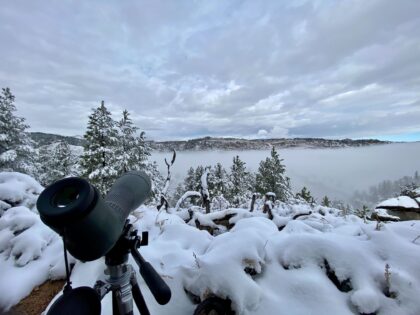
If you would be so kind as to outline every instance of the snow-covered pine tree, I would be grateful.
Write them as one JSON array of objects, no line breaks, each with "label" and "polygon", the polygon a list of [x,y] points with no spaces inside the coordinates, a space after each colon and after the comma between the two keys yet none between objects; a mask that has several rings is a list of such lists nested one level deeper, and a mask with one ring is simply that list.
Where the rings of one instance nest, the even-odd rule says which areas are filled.
[{"label": "snow-covered pine tree", "polygon": [[331,202],[327,196],[323,196],[325,197],[322,199],[321,205],[326,207],[330,207],[331,206]]},{"label": "snow-covered pine tree", "polygon": [[296,197],[304,200],[309,203],[315,203],[315,201],[311,194],[309,190],[304,186],[301,191],[296,194]]},{"label": "snow-covered pine tree", "polygon": [[76,158],[72,152],[68,143],[64,141],[59,141],[59,142],[46,146],[39,148],[39,152],[38,163],[39,166],[38,171],[38,178],[41,184],[45,186],[50,184],[53,182],[68,176],[77,176],[77,169],[76,165],[77,163]]},{"label": "snow-covered pine tree", "polygon": [[122,119],[116,124],[118,133],[115,151],[115,157],[116,163],[115,167],[121,174],[131,170],[145,169],[147,165],[147,160],[150,155],[150,151],[148,149],[144,140],[144,133],[139,134],[141,136],[137,136],[138,127],[134,126],[127,110],[124,110]]},{"label": "snow-covered pine tree", "polygon": [[290,183],[290,179],[285,175],[285,167],[282,163],[283,159],[280,158],[277,152],[273,146],[269,157],[267,157],[266,160],[260,162],[259,168],[256,177],[256,191],[264,195],[268,192],[272,192],[276,194],[277,199],[282,201],[286,201],[291,195]]},{"label": "snow-covered pine tree", "polygon": [[115,126],[115,122],[112,118],[110,113],[102,101],[101,106],[93,110],[89,118],[87,130],[84,136],[86,143],[82,157],[81,164],[83,171],[83,176],[87,178],[102,194],[106,194],[112,184],[121,174],[117,168],[116,158],[115,154],[116,144],[118,140],[117,130]]},{"label": "snow-covered pine tree", "polygon": [[246,163],[240,159],[238,155],[233,158],[233,163],[230,169],[229,180],[228,191],[226,196],[228,200],[236,206],[238,206],[250,198],[249,194],[251,194],[250,188],[252,184],[250,173],[246,169]]},{"label": "snow-covered pine tree", "polygon": [[159,171],[156,161],[152,161],[154,162],[148,164],[146,168],[144,170],[149,177],[150,177],[152,184],[152,189],[150,198],[151,202],[151,204],[156,205],[160,202],[160,198],[159,197],[162,190],[165,184],[165,179]]},{"label": "snow-covered pine tree", "polygon": [[212,182],[213,189],[209,192],[213,196],[217,196],[226,195],[228,186],[228,176],[227,172],[221,163],[217,163],[212,169],[211,167],[211,172],[209,175],[209,181]]},{"label": "snow-covered pine tree", "polygon": [[184,192],[187,191],[198,191],[199,187],[198,185],[197,187],[197,183],[195,175],[195,171],[193,167],[190,167],[187,172],[187,174],[184,180],[183,187],[184,185]]},{"label": "snow-covered pine tree", "polygon": [[15,97],[11,92],[9,88],[3,88],[0,97],[0,170],[7,171],[16,171],[34,175],[35,171],[34,166],[34,158],[35,152],[33,148],[34,143],[33,142],[26,131],[29,126],[25,124],[25,119],[15,115],[16,108],[14,104]]}]

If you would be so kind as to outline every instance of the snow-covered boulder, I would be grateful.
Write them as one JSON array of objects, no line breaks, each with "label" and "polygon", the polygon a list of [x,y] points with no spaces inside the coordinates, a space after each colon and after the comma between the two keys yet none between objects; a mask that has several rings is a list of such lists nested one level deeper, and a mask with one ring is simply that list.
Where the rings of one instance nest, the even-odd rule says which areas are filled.
[{"label": "snow-covered boulder", "polygon": [[386,221],[398,221],[401,219],[397,216],[395,216],[388,213],[386,209],[378,208],[376,208],[373,212],[371,216],[372,221],[373,220]]},{"label": "snow-covered boulder", "polygon": [[412,210],[416,210],[420,208],[418,203],[413,199],[407,196],[402,196],[394,198],[388,199],[378,204],[377,207],[378,208],[388,209],[392,208],[402,208]]},{"label": "snow-covered boulder", "polygon": [[388,214],[392,216],[396,216],[402,220],[420,220],[420,198],[414,199],[410,197],[406,196],[400,196],[398,197],[389,199],[384,201],[380,203],[376,206],[376,210],[380,209],[384,209]]}]

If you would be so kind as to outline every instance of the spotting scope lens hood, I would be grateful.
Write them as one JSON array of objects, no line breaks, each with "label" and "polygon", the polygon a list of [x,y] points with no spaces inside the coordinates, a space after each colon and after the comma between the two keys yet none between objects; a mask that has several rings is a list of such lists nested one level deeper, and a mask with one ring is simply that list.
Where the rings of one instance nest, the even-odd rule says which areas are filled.
[{"label": "spotting scope lens hood", "polygon": [[151,190],[151,181],[145,173],[140,171],[131,171],[117,179],[106,196],[103,199],[97,189],[84,179],[76,177],[66,178],[49,185],[40,195],[37,202],[37,207],[42,221],[62,236],[68,251],[76,258],[83,261],[91,261],[102,257],[112,248],[119,238],[123,230],[124,225],[129,213],[142,204],[149,195]]}]

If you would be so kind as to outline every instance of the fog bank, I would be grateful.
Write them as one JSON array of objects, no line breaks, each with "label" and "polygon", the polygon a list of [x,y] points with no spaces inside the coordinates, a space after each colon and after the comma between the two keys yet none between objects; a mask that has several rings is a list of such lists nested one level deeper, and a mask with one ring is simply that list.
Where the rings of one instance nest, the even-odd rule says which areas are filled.
[{"label": "fog bank", "polygon": [[[416,170],[420,170],[420,142],[414,143],[401,143],[355,148],[331,149],[311,149],[299,148],[278,150],[280,157],[284,159],[287,174],[291,179],[293,191],[299,190],[306,185],[317,198],[327,195],[332,198],[347,200],[355,190],[363,190],[386,179],[394,180],[406,175],[412,175]],[[200,165],[214,165],[219,162],[228,169],[231,165],[233,157],[238,154],[246,163],[248,168],[254,171],[258,169],[259,162],[269,156],[269,150],[256,151],[219,151],[177,152],[177,158],[172,170],[174,182],[182,181],[189,167],[196,167]],[[152,159],[156,160],[163,174],[166,175],[166,167],[164,163],[164,157],[171,158],[171,153],[153,152]]]}]

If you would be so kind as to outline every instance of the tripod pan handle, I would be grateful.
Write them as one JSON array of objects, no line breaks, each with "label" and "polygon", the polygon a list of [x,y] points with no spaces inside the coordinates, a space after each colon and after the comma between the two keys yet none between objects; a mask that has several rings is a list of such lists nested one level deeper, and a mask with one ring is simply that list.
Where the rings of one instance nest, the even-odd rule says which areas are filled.
[{"label": "tripod pan handle", "polygon": [[169,287],[160,276],[149,262],[145,261],[140,265],[140,273],[145,281],[150,290],[157,302],[161,305],[167,304],[171,297],[171,291]]}]

